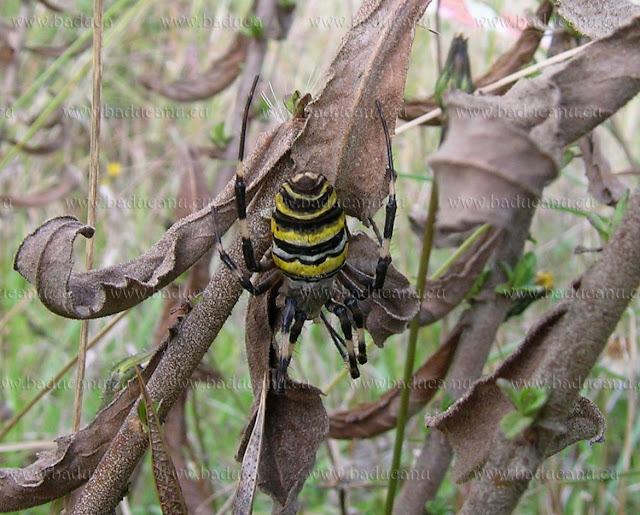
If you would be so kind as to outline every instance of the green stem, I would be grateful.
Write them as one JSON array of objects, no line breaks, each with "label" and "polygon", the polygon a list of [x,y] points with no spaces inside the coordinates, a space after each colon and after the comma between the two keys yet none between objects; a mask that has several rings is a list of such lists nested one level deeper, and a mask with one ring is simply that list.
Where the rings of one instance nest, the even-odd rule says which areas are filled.
[{"label": "green stem", "polygon": [[[385,507],[385,514],[390,515],[392,512],[394,500],[397,488],[404,435],[407,420],[410,389],[408,384],[411,380],[415,361],[415,353],[420,325],[420,314],[418,313],[411,322],[410,326],[409,341],[405,363],[402,385],[401,398],[396,429],[396,436]],[[438,188],[437,181],[433,179],[427,219],[425,226],[416,287],[419,295],[420,305],[422,300],[432,247],[438,196]]]}]

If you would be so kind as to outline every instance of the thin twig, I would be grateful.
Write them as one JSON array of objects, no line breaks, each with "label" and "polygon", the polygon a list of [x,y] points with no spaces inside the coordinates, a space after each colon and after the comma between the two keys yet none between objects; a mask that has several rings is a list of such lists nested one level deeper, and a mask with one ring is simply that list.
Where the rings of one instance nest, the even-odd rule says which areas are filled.
[{"label": "thin twig", "polygon": [[[476,90],[475,95],[479,95],[492,92],[540,70],[548,66],[559,63],[576,55],[593,43],[589,42],[581,46],[569,50],[559,54],[514,73],[495,82]],[[406,131],[425,122],[439,117],[442,113],[441,109],[437,108],[397,127],[395,131],[396,135]]]},{"label": "thin twig", "polygon": [[[101,109],[102,83],[102,53],[103,31],[103,0],[94,0],[93,25],[94,36],[93,41],[93,77],[92,112],[90,138],[90,169],[87,224],[95,228],[97,187],[99,172]],[[87,345],[89,336],[89,320],[83,320],[81,329],[80,346],[78,353],[78,360],[76,372],[76,385],[72,426],[72,432],[78,431],[81,420]],[[87,238],[86,243],[86,251],[85,258],[87,271],[93,267],[95,245],[93,238]]]},{"label": "thin twig", "polygon": [[442,53],[441,31],[440,28],[440,0],[436,0],[435,25],[435,30],[437,61],[438,76],[440,76],[443,70]]}]

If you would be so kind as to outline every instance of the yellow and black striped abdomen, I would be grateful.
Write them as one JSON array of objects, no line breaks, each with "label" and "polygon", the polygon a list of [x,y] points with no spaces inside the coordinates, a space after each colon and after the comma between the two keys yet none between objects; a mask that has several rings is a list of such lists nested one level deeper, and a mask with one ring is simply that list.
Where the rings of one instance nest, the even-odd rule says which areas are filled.
[{"label": "yellow and black striped abdomen", "polygon": [[332,186],[323,176],[310,173],[300,173],[285,183],[277,195],[275,209],[271,222],[271,229],[273,237],[273,258],[276,265],[287,276],[293,279],[308,282],[317,281],[331,277],[340,270],[345,261],[347,253],[347,235],[345,227],[345,215],[343,209],[338,205],[337,196]]}]

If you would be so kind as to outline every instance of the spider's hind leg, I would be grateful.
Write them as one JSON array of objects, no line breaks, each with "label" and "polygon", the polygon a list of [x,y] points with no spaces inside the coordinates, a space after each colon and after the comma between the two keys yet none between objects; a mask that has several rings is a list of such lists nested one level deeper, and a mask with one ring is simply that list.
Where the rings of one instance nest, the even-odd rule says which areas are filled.
[{"label": "spider's hind leg", "polygon": [[296,342],[302,330],[306,317],[304,313],[296,310],[296,300],[292,297],[285,298],[285,306],[282,313],[282,319],[279,350],[279,361],[275,370],[274,385],[275,392],[279,394],[283,393],[285,387],[287,372]]},{"label": "spider's hind leg", "polygon": [[367,361],[367,355],[364,328],[364,316],[362,311],[358,305],[356,299],[352,297],[348,297],[345,301],[345,305],[350,311],[353,317],[356,331],[358,346],[358,350],[357,359],[360,364],[365,364]]},{"label": "spider's hind leg", "polygon": [[357,379],[360,375],[357,362],[353,340],[352,325],[348,315],[348,310],[346,306],[331,299],[325,304],[327,309],[338,317],[344,335],[350,372],[350,374],[353,379]]}]

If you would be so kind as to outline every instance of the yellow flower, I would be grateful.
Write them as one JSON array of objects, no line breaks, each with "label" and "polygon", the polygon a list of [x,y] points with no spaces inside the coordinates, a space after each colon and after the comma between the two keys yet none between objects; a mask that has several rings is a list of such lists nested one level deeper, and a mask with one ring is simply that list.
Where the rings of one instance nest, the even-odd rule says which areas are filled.
[{"label": "yellow flower", "polygon": [[110,162],[107,164],[106,171],[108,176],[111,177],[116,177],[120,175],[122,171],[122,164],[118,162]]},{"label": "yellow flower", "polygon": [[535,284],[539,286],[543,286],[547,290],[551,290],[554,286],[554,281],[553,272],[546,270],[541,270],[537,272],[535,279]]}]

